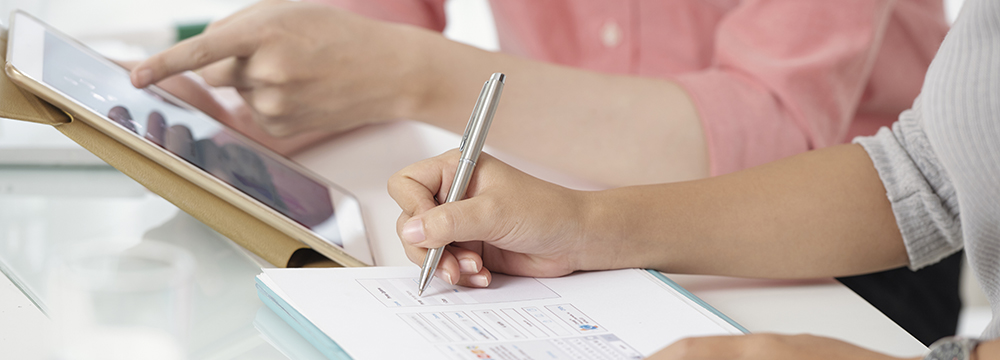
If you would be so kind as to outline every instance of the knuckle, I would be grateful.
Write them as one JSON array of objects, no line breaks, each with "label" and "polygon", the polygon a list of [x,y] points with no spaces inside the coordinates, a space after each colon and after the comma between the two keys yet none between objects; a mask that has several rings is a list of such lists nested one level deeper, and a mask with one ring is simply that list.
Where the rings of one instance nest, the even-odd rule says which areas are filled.
[{"label": "knuckle", "polygon": [[280,124],[276,119],[287,116],[292,107],[286,97],[277,92],[265,92],[268,95],[258,96],[254,103],[254,108],[262,115],[266,118],[272,118],[267,121]]},{"label": "knuckle", "polygon": [[268,101],[260,101],[255,104],[256,109],[264,118],[269,118],[268,122],[278,122],[273,118],[279,118],[285,115],[287,111],[285,106],[279,101],[270,100]]},{"label": "knuckle", "polygon": [[274,43],[283,41],[282,36],[285,32],[277,30],[280,27],[269,24],[272,26],[260,26],[256,28],[255,37],[262,43]]},{"label": "knuckle", "polygon": [[397,233],[401,238],[403,228],[407,220],[411,218],[410,214],[409,214],[404,210],[399,216],[397,219],[396,226]]},{"label": "knuckle", "polygon": [[413,180],[411,180],[401,172],[397,172],[388,179],[386,187],[387,188],[387,192],[397,203],[405,213],[412,214],[415,209],[409,208],[409,205],[419,194],[409,192],[407,183]]},{"label": "knuckle", "polygon": [[272,116],[268,116],[258,112],[254,117],[256,123],[269,135],[277,137],[283,137],[292,133],[292,129],[287,123],[283,122],[280,118]]},{"label": "knuckle", "polygon": [[291,136],[291,135],[295,134],[294,128],[281,121],[274,121],[268,128],[267,126],[267,131],[272,135],[279,138]]},{"label": "knuckle", "polygon": [[194,42],[190,50],[190,58],[193,63],[200,64],[207,64],[211,60],[212,56],[211,50],[207,48],[203,42]]},{"label": "knuckle", "polygon": [[248,76],[252,81],[265,84],[276,85],[290,84],[294,77],[291,72],[294,66],[277,61],[273,61],[263,66],[253,66],[248,69]]},{"label": "knuckle", "polygon": [[390,177],[387,182],[386,188],[388,193],[391,197],[395,199],[399,195],[403,195],[399,192],[402,186],[401,180],[402,182],[402,177],[399,171]]},{"label": "knuckle", "polygon": [[226,81],[229,77],[221,70],[210,66],[199,71],[198,74],[202,79],[205,83],[211,86],[221,86],[228,85]]},{"label": "knuckle", "polygon": [[425,222],[425,227],[426,237],[429,239],[434,239],[451,240],[456,231],[458,224],[455,214],[449,211],[434,211],[432,215],[428,218],[429,222]]}]

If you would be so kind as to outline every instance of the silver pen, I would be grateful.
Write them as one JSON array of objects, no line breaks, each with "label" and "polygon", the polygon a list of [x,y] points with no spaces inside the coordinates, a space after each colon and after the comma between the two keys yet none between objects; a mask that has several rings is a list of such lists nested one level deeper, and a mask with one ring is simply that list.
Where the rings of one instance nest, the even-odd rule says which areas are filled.
[{"label": "silver pen", "polygon": [[[448,194],[445,203],[458,201],[465,197],[466,190],[485,142],[488,131],[498,106],[505,79],[505,75],[501,73],[493,73],[489,80],[484,84],[462,138],[459,148],[461,155],[455,176]],[[421,268],[418,291],[420,297],[433,277],[443,252],[444,246],[438,248],[430,249]]]}]

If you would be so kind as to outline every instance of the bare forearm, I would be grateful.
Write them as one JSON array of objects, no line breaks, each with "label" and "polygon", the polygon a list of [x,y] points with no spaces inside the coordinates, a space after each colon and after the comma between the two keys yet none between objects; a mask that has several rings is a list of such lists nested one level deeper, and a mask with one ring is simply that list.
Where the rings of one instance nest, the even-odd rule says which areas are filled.
[{"label": "bare forearm", "polygon": [[[533,161],[614,186],[673,181],[708,176],[708,164],[701,126],[690,100],[678,85],[665,81],[600,74],[488,52],[450,41],[435,32],[408,25],[377,21],[323,5],[300,2],[263,1],[217,22],[204,32],[142,62],[132,73],[133,86],[144,87],[182,71],[197,70],[209,85],[236,88],[250,110],[245,128],[259,127],[261,131],[279,137],[313,131],[333,135],[359,126],[400,118],[415,119],[461,133],[483,82],[494,72],[507,72],[508,82],[491,134],[490,145]],[[275,139],[270,146],[288,150],[296,148],[275,146],[289,139]],[[318,140],[324,135],[298,140]]]},{"label": "bare forearm", "polygon": [[623,249],[623,267],[650,267],[671,272],[783,278],[802,278],[849,275],[906,265],[907,255],[883,186],[866,152],[859,145],[843,145],[800,155],[737,173],[710,179],[675,184],[622,188],[593,194],[595,203],[608,204],[597,208],[592,223],[599,227],[590,233],[620,238],[629,249]]},{"label": "bare forearm", "polygon": [[603,74],[528,60],[504,54],[487,52],[427,34],[415,34],[424,44],[418,62],[425,71],[417,75],[420,82],[429,85],[412,109],[412,118],[461,133],[483,82],[494,72],[505,72],[508,76],[501,104],[491,130],[490,143],[502,150],[557,169],[615,186],[668,182],[708,177],[708,161],[703,132],[695,108],[682,88],[669,81]]},{"label": "bare forearm", "polygon": [[982,343],[976,348],[975,354],[972,358],[972,360],[1000,360],[1000,341],[996,340]]}]

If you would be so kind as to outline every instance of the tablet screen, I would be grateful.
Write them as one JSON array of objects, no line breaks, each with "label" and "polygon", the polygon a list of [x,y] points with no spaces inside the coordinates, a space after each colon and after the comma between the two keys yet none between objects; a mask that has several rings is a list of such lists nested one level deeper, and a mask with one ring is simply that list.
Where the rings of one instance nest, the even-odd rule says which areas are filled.
[{"label": "tablet screen", "polygon": [[47,31],[44,35],[42,77],[43,82],[99,113],[104,115],[132,133],[169,151],[264,204],[303,225],[332,243],[343,247],[328,186],[301,173],[277,160],[273,153],[263,150],[201,112],[177,105],[151,91],[133,88],[126,70],[99,60],[59,37]]}]

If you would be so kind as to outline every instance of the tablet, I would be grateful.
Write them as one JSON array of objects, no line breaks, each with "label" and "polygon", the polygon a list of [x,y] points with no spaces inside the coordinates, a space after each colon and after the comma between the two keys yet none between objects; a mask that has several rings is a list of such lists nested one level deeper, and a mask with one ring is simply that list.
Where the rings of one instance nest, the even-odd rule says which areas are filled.
[{"label": "tablet", "polygon": [[137,90],[131,84],[128,71],[26,13],[18,11],[12,15],[9,29],[6,70],[11,80],[87,124],[191,182],[293,238],[299,240],[335,261],[348,266],[374,265],[359,204],[353,195],[237,132],[155,86]]}]

